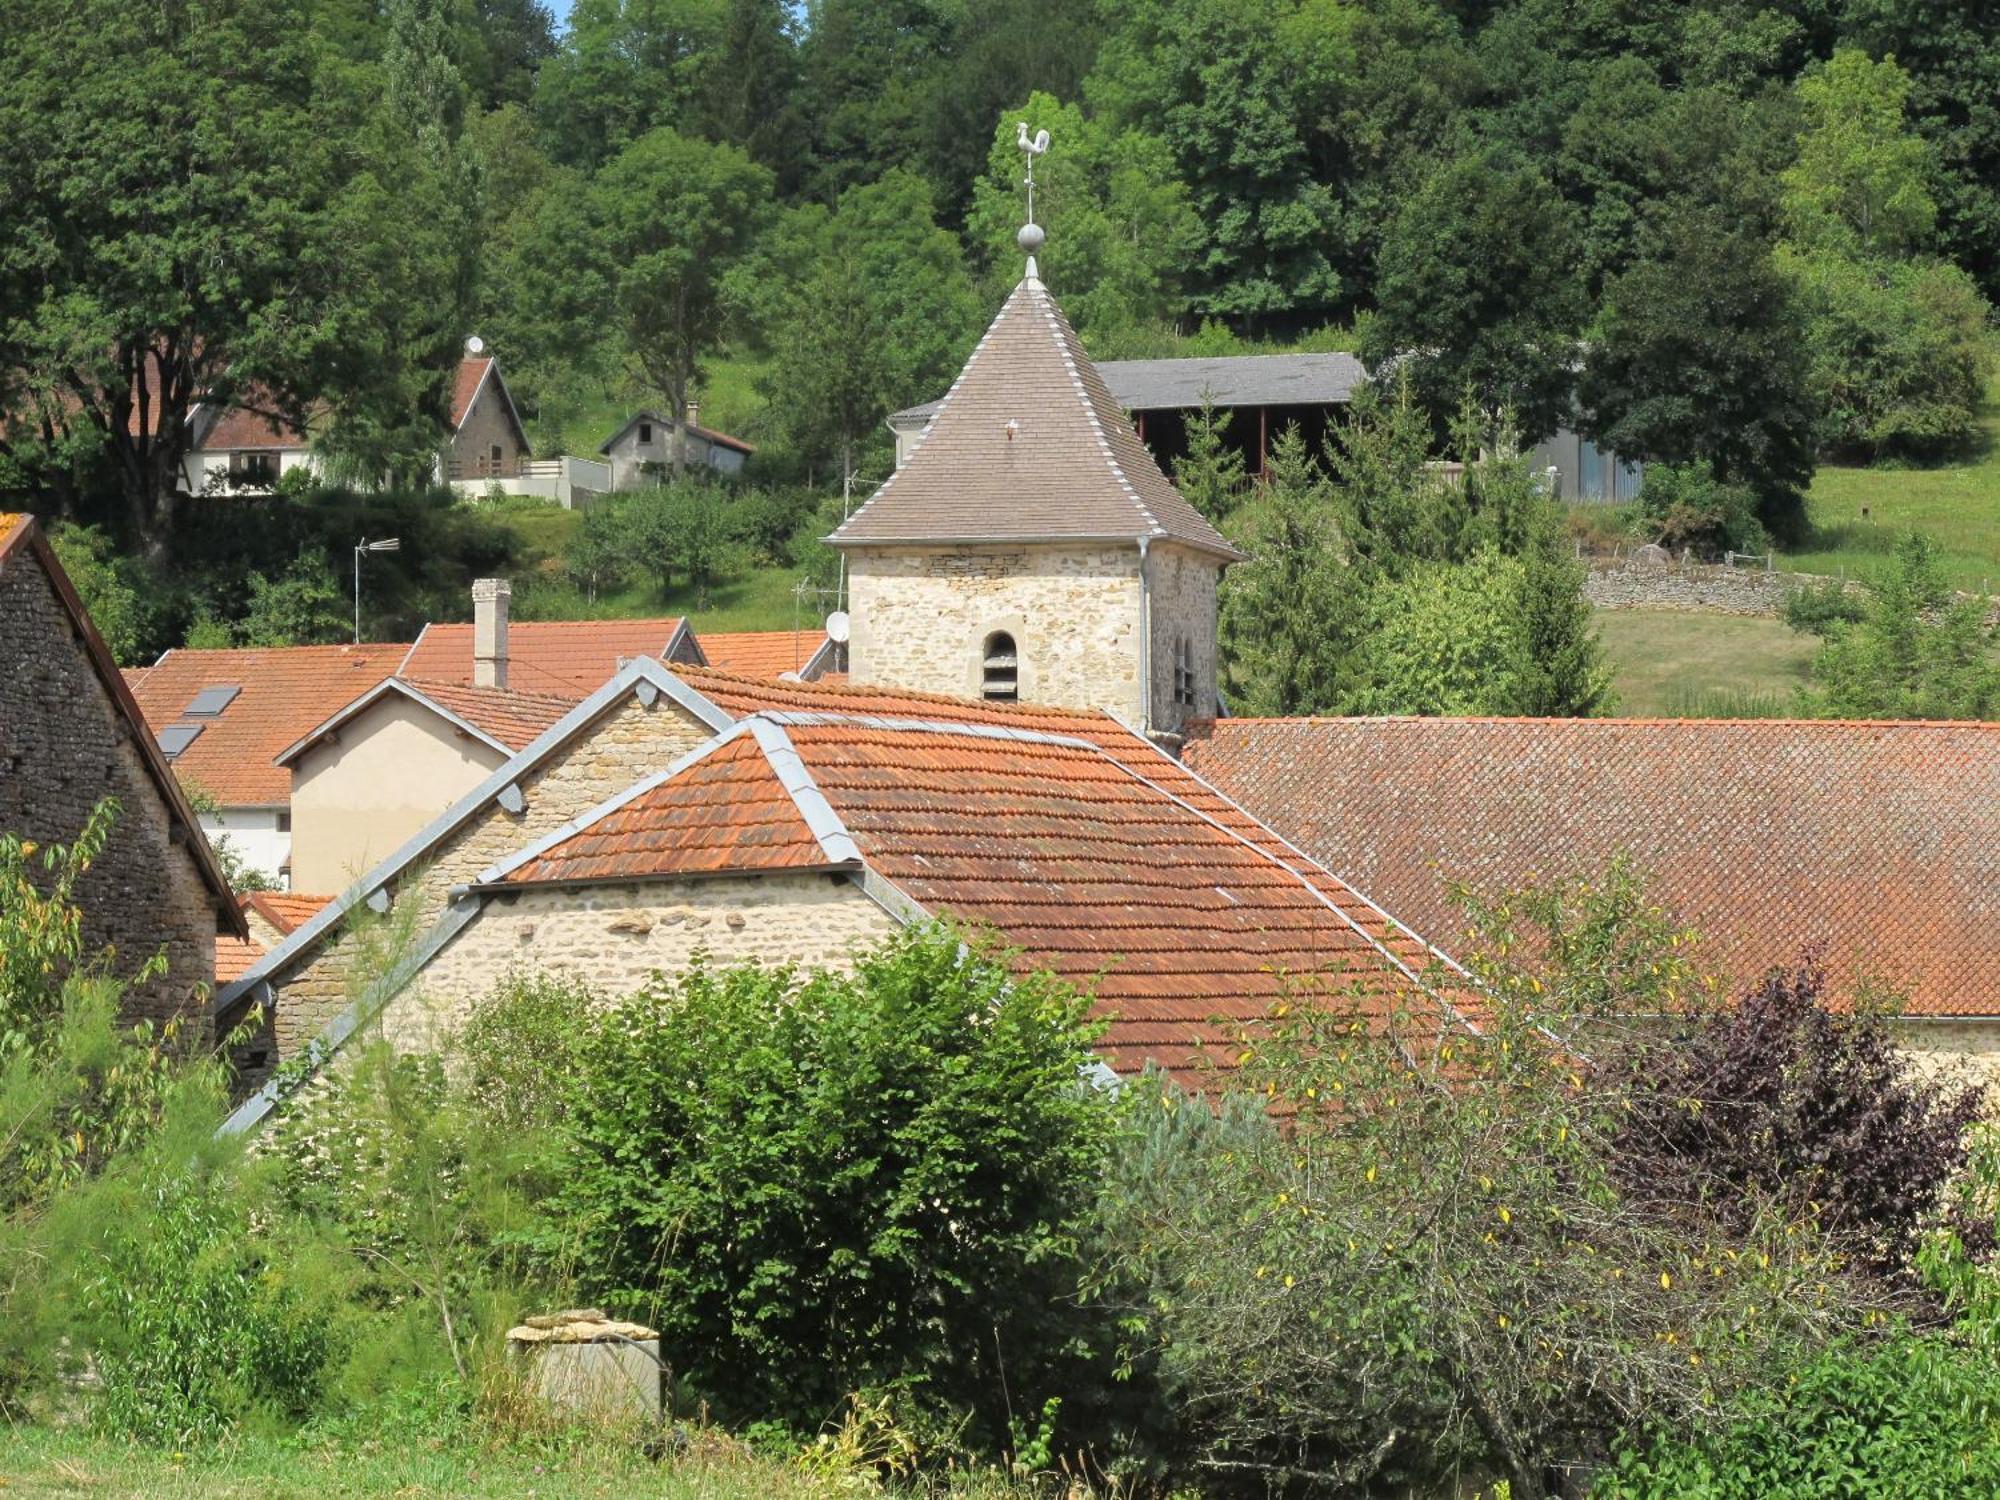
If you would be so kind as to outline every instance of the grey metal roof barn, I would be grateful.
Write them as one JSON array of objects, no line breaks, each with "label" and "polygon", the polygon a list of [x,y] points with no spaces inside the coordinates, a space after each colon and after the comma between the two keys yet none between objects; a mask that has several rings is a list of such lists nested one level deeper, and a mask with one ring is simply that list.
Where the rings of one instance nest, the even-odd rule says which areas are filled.
[{"label": "grey metal roof barn", "polygon": [[[1305,353],[1276,355],[1108,361],[1096,365],[1114,401],[1125,410],[1135,412],[1199,408],[1206,401],[1218,407],[1317,406],[1347,403],[1369,376],[1360,359],[1345,353]],[[933,401],[898,411],[888,420],[897,427],[930,419],[940,402]]]}]

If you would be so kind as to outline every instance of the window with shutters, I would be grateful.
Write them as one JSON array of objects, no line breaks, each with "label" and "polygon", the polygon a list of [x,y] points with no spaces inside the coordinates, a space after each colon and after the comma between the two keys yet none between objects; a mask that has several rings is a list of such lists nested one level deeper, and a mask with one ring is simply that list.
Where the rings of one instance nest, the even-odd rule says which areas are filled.
[{"label": "window with shutters", "polygon": [[1018,699],[1019,659],[1015,640],[1011,634],[1002,631],[993,633],[986,638],[983,650],[982,692],[985,700],[1014,701]]}]

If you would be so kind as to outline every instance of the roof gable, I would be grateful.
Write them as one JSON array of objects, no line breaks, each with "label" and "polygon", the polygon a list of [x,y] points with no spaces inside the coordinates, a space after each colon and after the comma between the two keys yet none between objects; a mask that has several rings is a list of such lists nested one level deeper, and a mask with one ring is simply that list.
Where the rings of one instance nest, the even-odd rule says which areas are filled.
[{"label": "roof gable", "polygon": [[[1111,1028],[1103,1048],[1122,1072],[1151,1063],[1186,1069],[1222,1021],[1259,1021],[1293,976],[1323,975],[1383,1008],[1423,988],[1421,968],[1329,894],[1333,880],[1203,811],[1091,739],[999,725],[771,710],[484,874],[483,883],[509,887],[835,868],[857,859],[915,908],[994,932],[1033,968],[1045,968],[1093,989]],[[1465,1020],[1434,993],[1440,1023]]]},{"label": "roof gable", "polygon": [[0,513],[0,568],[31,558],[41,571],[76,632],[78,640],[115,713],[124,721],[143,768],[165,805],[170,822],[178,829],[222,920],[238,938],[247,938],[247,927],[233,891],[181,785],[159,747],[129,683],[120,670],[55,553],[31,515]]},{"label": "roof gable", "polygon": [[509,689],[487,688],[451,683],[431,683],[390,676],[337,711],[273,757],[276,764],[286,767],[329,735],[335,733],[385,697],[394,696],[430,711],[458,730],[506,756],[519,750],[576,706],[574,696],[521,693]]},{"label": "roof gable", "polygon": [[970,542],[1175,540],[1230,560],[1241,556],[1169,482],[1111,395],[1055,302],[1038,278],[1028,277],[1015,287],[946,395],[915,453],[828,539],[836,546]]},{"label": "roof gable", "polygon": [[286,806],[291,794],[290,772],[277,758],[310,730],[390,676],[409,647],[393,644],[170,651],[134,682],[134,694],[155,736],[181,722],[189,705],[205,688],[236,686],[242,690],[216,717],[202,721],[202,731],[172,762],[176,773],[196,783],[223,807]]}]

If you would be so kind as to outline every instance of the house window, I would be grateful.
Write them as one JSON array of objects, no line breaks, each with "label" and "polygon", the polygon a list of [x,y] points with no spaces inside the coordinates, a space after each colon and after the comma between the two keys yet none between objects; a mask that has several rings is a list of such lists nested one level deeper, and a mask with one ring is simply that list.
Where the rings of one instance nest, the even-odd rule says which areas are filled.
[{"label": "house window", "polygon": [[500,463],[503,457],[503,450],[501,445],[496,443],[491,445],[490,450],[490,455],[491,459],[496,465]]},{"label": "house window", "polygon": [[1018,699],[1018,654],[1015,641],[1011,634],[1003,631],[993,633],[986,638],[983,650],[982,692],[985,700],[1014,701]]},{"label": "house window", "polygon": [[1176,704],[1192,708],[1197,704],[1196,683],[1192,642],[1183,635],[1176,640],[1174,655],[1174,700]]},{"label": "house window", "polygon": [[638,432],[638,441],[640,445],[650,445],[653,441],[653,431],[651,422],[640,422]]},{"label": "house window", "polygon": [[287,811],[276,813],[276,829],[278,833],[288,834],[291,830],[291,814]]},{"label": "house window", "polygon": [[266,450],[231,451],[229,458],[229,478],[232,485],[238,487],[268,488],[276,484],[279,475],[280,457],[277,452]]}]

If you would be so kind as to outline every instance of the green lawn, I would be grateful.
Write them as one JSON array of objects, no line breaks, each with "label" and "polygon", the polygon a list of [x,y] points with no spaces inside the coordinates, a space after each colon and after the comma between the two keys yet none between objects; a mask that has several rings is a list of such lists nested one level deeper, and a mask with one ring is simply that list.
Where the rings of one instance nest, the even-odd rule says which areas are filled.
[{"label": "green lawn", "polygon": [[1596,618],[1619,694],[1618,713],[1630,716],[1768,716],[1788,712],[1795,689],[1803,683],[1818,641],[1794,632],[1779,619],[1703,612],[1622,609],[1597,611]]},{"label": "green lawn", "polygon": [[1982,418],[1988,442],[1983,452],[1956,466],[1917,469],[1821,467],[1809,492],[1807,505],[1812,534],[1804,549],[1781,557],[1782,566],[1802,572],[1854,576],[1878,570],[1901,533],[1921,529],[1939,541],[1951,583],[1962,589],[1990,593],[2000,588],[2000,377],[1990,384]]},{"label": "green lawn", "polygon": [[[334,1500],[338,1497],[395,1496],[410,1500],[471,1496],[508,1500],[606,1500],[642,1495],[668,1500],[820,1500],[873,1490],[855,1478],[810,1475],[786,1463],[754,1457],[726,1439],[702,1437],[695,1450],[653,1462],[627,1441],[599,1439],[502,1447],[396,1433],[379,1437],[240,1439],[220,1449],[179,1456],[73,1432],[27,1427],[0,1435],[0,1496],[92,1497],[106,1500]],[[990,1479],[977,1487],[999,1497],[1005,1484]]]}]

